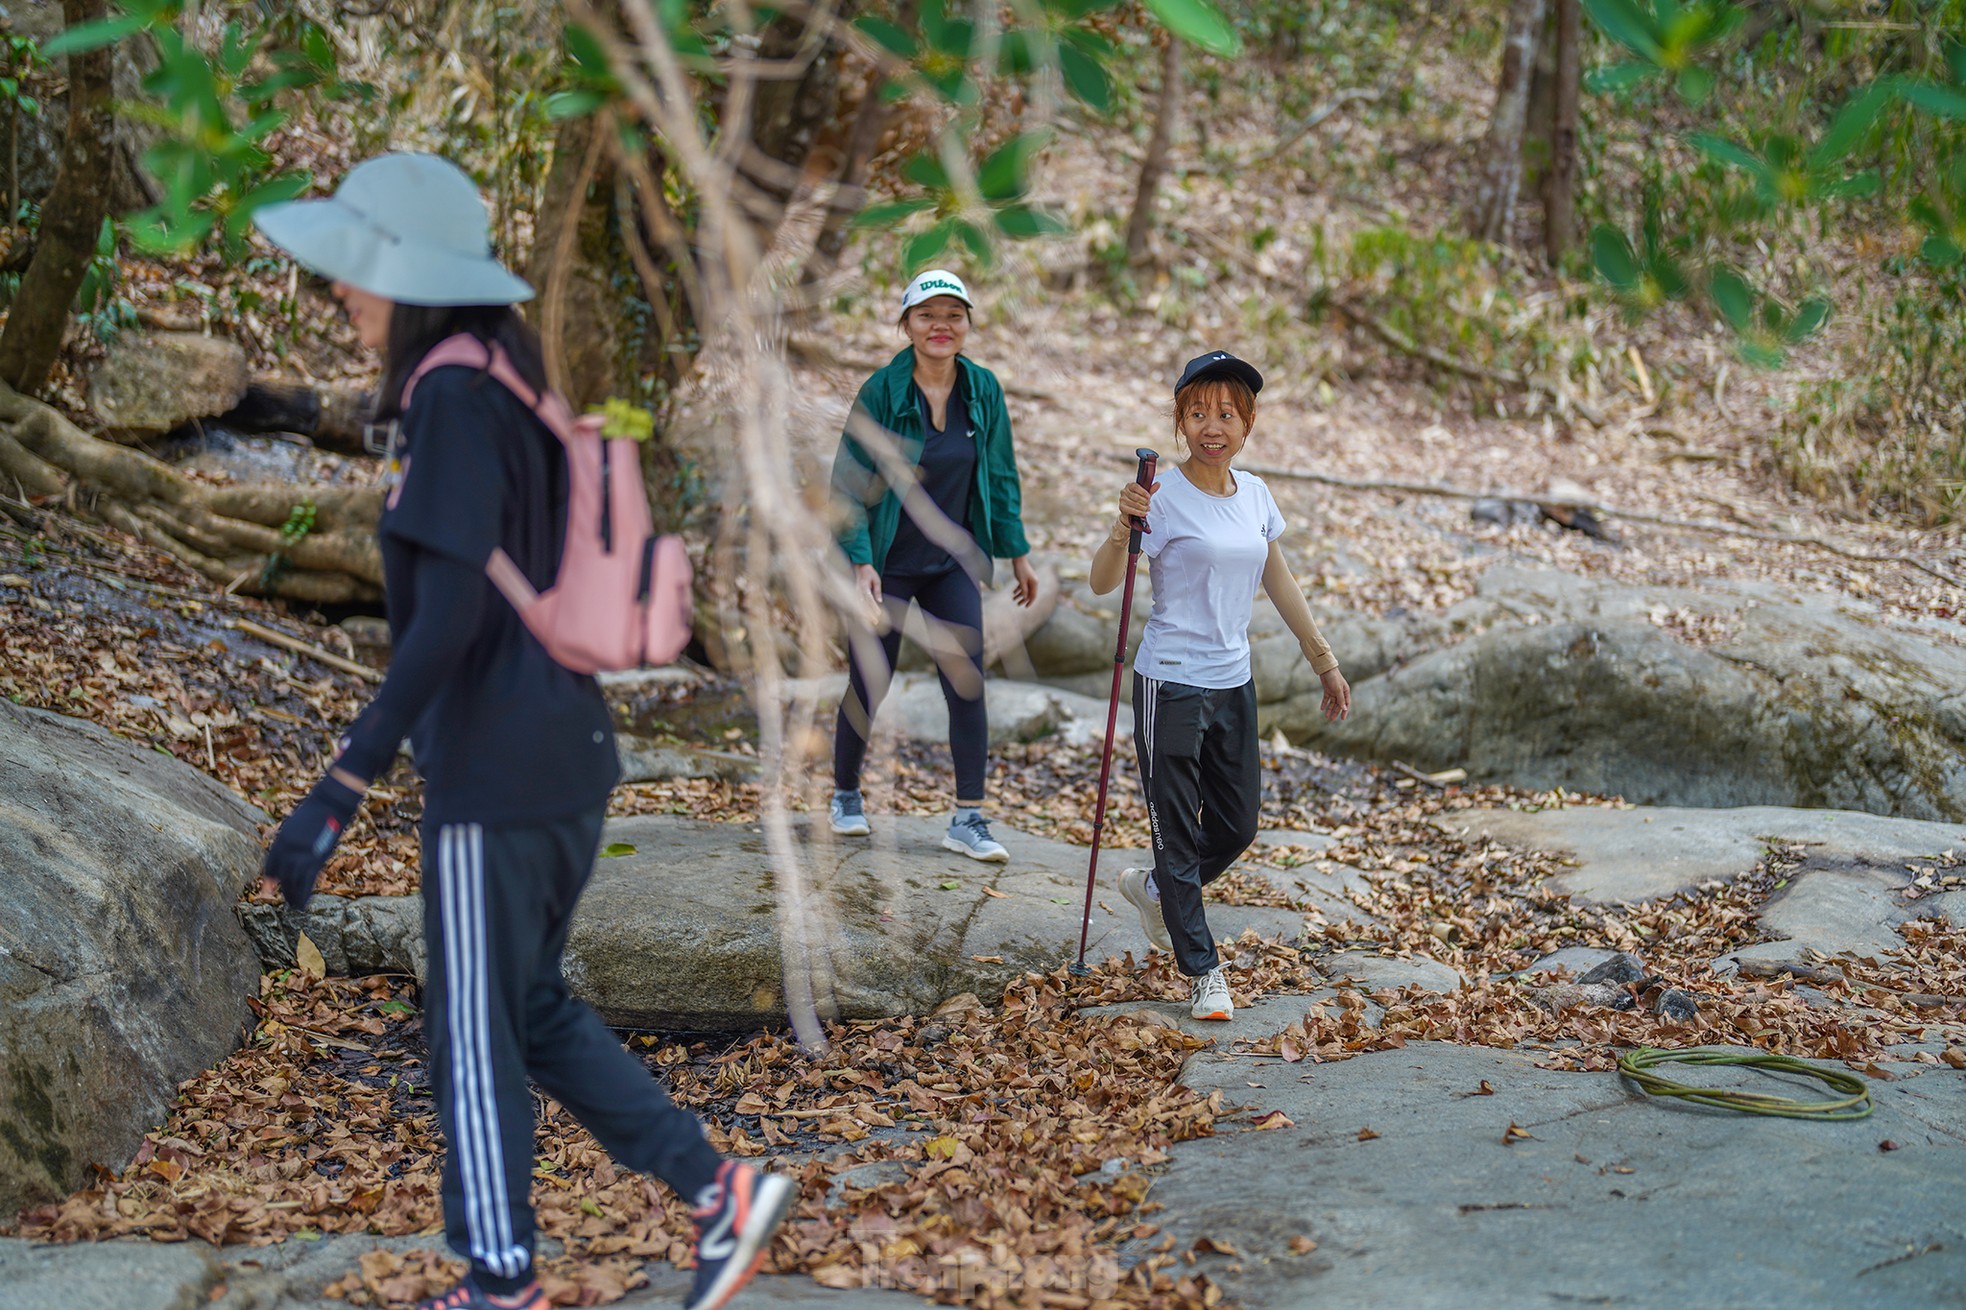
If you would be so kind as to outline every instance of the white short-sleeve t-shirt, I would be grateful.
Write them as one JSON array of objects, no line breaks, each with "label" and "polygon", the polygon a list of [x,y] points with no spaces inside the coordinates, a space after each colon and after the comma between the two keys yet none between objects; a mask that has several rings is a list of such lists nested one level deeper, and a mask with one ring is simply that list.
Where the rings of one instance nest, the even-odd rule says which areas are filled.
[{"label": "white short-sleeve t-shirt", "polygon": [[1135,659],[1134,670],[1145,677],[1212,689],[1237,688],[1252,678],[1248,632],[1251,610],[1268,557],[1269,545],[1284,532],[1285,522],[1265,482],[1254,474],[1234,471],[1235,493],[1219,497],[1200,490],[1176,466],[1162,474],[1147,517],[1149,532],[1142,537],[1142,551],[1149,557],[1153,604]]}]

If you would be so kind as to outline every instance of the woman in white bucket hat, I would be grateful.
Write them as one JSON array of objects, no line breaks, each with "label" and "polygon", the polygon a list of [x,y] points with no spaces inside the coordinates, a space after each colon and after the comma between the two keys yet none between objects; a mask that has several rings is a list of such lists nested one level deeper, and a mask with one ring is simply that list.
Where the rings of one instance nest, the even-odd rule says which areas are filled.
[{"label": "woman in white bucket hat", "polygon": [[[872,721],[888,686],[910,602],[959,647],[936,657],[947,710],[955,778],[954,811],[942,846],[976,860],[1006,862],[1009,851],[992,837],[982,812],[988,741],[979,579],[988,582],[994,558],[1013,561],[1015,600],[1029,606],[1038,592],[1021,521],[1021,490],[1002,387],[992,372],[963,355],[974,306],[963,280],[945,269],[928,269],[915,277],[902,294],[900,326],[910,343],[861,386],[833,463],[832,483],[842,525],[837,540],[880,631],[878,661],[860,640],[850,646],[850,683],[836,717],[831,829],[840,835],[869,835],[859,780]],[[869,428],[883,430],[914,475],[910,487],[893,487],[863,440]]]},{"label": "woman in white bucket hat", "polygon": [[472,181],[453,164],[431,155],[387,154],[354,167],[333,197],[270,206],[254,215],[260,230],[301,264],[329,278],[363,343],[384,355],[378,417],[400,420],[400,471],[378,525],[394,654],[382,688],[347,733],[327,774],[279,829],[265,858],[265,880],[300,908],[371,783],[409,734],[425,783],[423,887],[427,977],[424,1000],[435,1099],[448,1147],[441,1184],[448,1242],[470,1265],[463,1283],[418,1310],[545,1310],[549,1303],[533,1273],[534,1219],[529,1197],[535,1127],[528,1078],[572,1111],[623,1165],[657,1176],[694,1203],[699,1236],[691,1310],[723,1305],[754,1273],[794,1196],[789,1181],[717,1156],[700,1129],[565,983],[560,966],[575,905],[594,867],[608,794],[619,774],[608,711],[595,680],[556,663],[487,579],[486,563],[501,549],[538,589],[553,583],[565,532],[566,462],[559,442],[527,402],[484,369],[453,364],[417,372],[436,345],[464,334],[507,361],[536,397],[546,390],[539,342],[512,307],[533,292],[492,255],[485,207]]}]

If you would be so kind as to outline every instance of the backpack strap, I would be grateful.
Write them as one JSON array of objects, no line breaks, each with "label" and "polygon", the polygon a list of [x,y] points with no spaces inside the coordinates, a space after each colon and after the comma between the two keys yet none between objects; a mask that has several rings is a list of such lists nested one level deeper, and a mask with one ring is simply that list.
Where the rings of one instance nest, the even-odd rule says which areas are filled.
[{"label": "backpack strap", "polygon": [[[486,371],[522,401],[565,446],[574,439],[576,422],[569,406],[555,391],[535,393],[511,363],[505,351],[465,332],[443,340],[426,353],[404,384],[400,405],[407,410],[416,381],[435,368],[458,365]],[[539,596],[518,566],[502,548],[495,548],[484,566],[489,580],[522,615]]]},{"label": "backpack strap", "polygon": [[416,383],[426,374],[437,368],[456,365],[487,371],[526,405],[563,443],[573,436],[575,418],[570,408],[556,392],[535,393],[513,365],[504,350],[468,333],[459,333],[443,340],[427,352],[404,384],[400,405],[407,410]]}]

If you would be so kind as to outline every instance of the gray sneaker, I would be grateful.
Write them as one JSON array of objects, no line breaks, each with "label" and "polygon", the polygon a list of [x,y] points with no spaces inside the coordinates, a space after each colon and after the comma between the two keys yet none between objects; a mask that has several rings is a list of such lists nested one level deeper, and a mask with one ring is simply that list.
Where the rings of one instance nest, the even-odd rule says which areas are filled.
[{"label": "gray sneaker", "polygon": [[829,807],[831,829],[836,835],[865,836],[870,835],[870,826],[865,816],[862,795],[857,791],[835,791]]},{"label": "gray sneaker", "polygon": [[1006,862],[1010,859],[1008,850],[992,838],[986,821],[980,815],[966,820],[952,820],[943,841],[944,848],[985,862]]},{"label": "gray sneaker", "polygon": [[1172,952],[1171,939],[1160,904],[1149,891],[1146,884],[1150,871],[1144,868],[1130,867],[1122,870],[1118,880],[1118,888],[1123,897],[1132,904],[1138,913],[1142,929],[1152,945],[1164,951]]}]

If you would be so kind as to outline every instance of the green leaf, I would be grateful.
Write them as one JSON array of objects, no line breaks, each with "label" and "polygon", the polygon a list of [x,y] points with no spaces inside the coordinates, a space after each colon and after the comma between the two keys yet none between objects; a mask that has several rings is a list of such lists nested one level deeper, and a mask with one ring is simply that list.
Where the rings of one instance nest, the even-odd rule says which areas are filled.
[{"label": "green leaf", "polygon": [[864,16],[854,20],[854,26],[886,50],[904,59],[913,60],[920,52],[920,44],[913,35],[886,19],[873,16]]},{"label": "green leaf", "polygon": [[993,202],[1011,200],[1021,197],[1025,190],[1031,161],[1046,142],[1045,134],[1038,132],[1026,132],[1013,137],[990,154],[978,171],[978,190],[985,199]]},{"label": "green leaf", "polygon": [[546,98],[545,109],[548,117],[556,121],[584,117],[593,113],[607,103],[608,97],[598,90],[571,90],[552,94]]},{"label": "green leaf", "polygon": [[1096,12],[1113,8],[1118,0],[1045,0],[1044,6],[1047,10],[1068,20],[1075,21]]},{"label": "green leaf", "polygon": [[917,153],[904,163],[901,171],[905,178],[932,191],[947,191],[952,186],[947,172],[938,154],[930,150],[924,150]]},{"label": "green leaf", "polygon": [[1754,291],[1739,273],[1722,265],[1713,269],[1709,279],[1709,292],[1724,320],[1736,333],[1745,332],[1751,324],[1754,299]]},{"label": "green leaf", "polygon": [[1894,96],[1895,88],[1884,84],[1875,84],[1851,98],[1837,113],[1808,157],[1807,162],[1811,170],[1825,168],[1845,157],[1860,141],[1873,124],[1884,106]]},{"label": "green leaf", "polygon": [[872,206],[855,215],[851,222],[852,227],[875,229],[890,227],[914,214],[934,207],[937,203],[936,198],[923,196],[900,199]]},{"label": "green leaf", "polygon": [[1000,72],[1011,75],[1026,74],[1035,68],[1037,60],[1031,34],[1024,31],[1012,31],[1004,34],[999,47],[998,66]]},{"label": "green leaf", "polygon": [[1829,314],[1832,305],[1826,297],[1817,296],[1806,299],[1799,306],[1795,317],[1782,334],[1789,343],[1798,343],[1811,336],[1821,328]]},{"label": "green leaf", "polygon": [[1074,97],[1101,116],[1110,114],[1112,109],[1112,88],[1109,76],[1103,64],[1073,43],[1061,43],[1058,49],[1060,68],[1066,86]]},{"label": "green leaf", "polygon": [[1584,0],[1584,8],[1594,22],[1606,36],[1656,65],[1660,62],[1662,54],[1657,31],[1650,17],[1630,0]]},{"label": "green leaf", "polygon": [[998,209],[993,216],[996,226],[1008,237],[1017,240],[1066,235],[1071,231],[1070,225],[1058,217],[1028,204],[1018,203]]},{"label": "green leaf", "polygon": [[994,245],[989,234],[968,220],[959,217],[954,220],[955,231],[977,262],[985,268],[994,267],[995,259]]},{"label": "green leaf", "polygon": [[945,890],[960,890],[963,885],[961,881],[952,879],[943,881],[939,885],[940,889]]},{"label": "green leaf", "polygon": [[306,191],[311,184],[311,175],[305,172],[286,172],[266,181],[237,199],[226,218],[224,229],[226,236],[233,238],[241,237],[248,228],[255,211],[267,205],[289,201]]},{"label": "green leaf", "polygon": [[1899,84],[1898,93],[1908,103],[1932,113],[1951,118],[1966,118],[1966,91],[1933,83],[1908,82]]},{"label": "green leaf", "polygon": [[1960,246],[1948,237],[1936,233],[1927,237],[1921,247],[1921,257],[1935,268],[1949,268],[1960,261],[1963,253]]},{"label": "green leaf", "polygon": [[620,842],[607,844],[600,852],[600,856],[604,858],[619,857],[636,854],[638,849],[632,844]]},{"label": "green leaf", "polygon": [[605,46],[597,36],[587,28],[578,24],[569,24],[564,30],[564,41],[568,57],[586,75],[597,78],[613,78],[612,69]]},{"label": "green leaf", "polygon": [[126,14],[113,18],[101,20],[66,29],[53,37],[41,47],[43,55],[50,58],[87,52],[114,44],[148,26],[146,19],[136,14]]},{"label": "green leaf", "polygon": [[1241,52],[1241,40],[1236,31],[1209,0],[1146,0],[1147,7],[1170,32],[1210,53],[1233,57]]},{"label": "green leaf", "polygon": [[1683,100],[1690,105],[1698,105],[1704,102],[1711,92],[1715,81],[1714,75],[1710,70],[1698,65],[1688,65],[1679,71],[1677,79],[1677,90]]},{"label": "green leaf", "polygon": [[910,269],[919,268],[930,263],[943,253],[954,236],[953,219],[944,218],[911,239],[904,250],[904,265]]},{"label": "green leaf", "polygon": [[923,35],[928,46],[936,53],[961,61],[967,61],[973,47],[975,31],[974,24],[962,18],[951,18],[940,0],[928,0],[922,7],[920,16]]},{"label": "green leaf", "polygon": [[1592,229],[1590,240],[1594,267],[1607,282],[1620,291],[1630,291],[1636,288],[1639,278],[1639,269],[1628,241],[1621,232],[1607,224],[1599,224]]},{"label": "green leaf", "polygon": [[1820,187],[1818,194],[1824,197],[1845,198],[1864,198],[1876,193],[1880,185],[1879,174],[1873,170],[1866,170],[1859,173],[1829,182]]},{"label": "green leaf", "polygon": [[1628,61],[1617,64],[1593,69],[1583,77],[1583,86],[1594,94],[1614,93],[1625,90],[1657,75],[1660,71],[1656,65],[1635,61]]},{"label": "green leaf", "polygon": [[1059,33],[1062,41],[1079,49],[1092,58],[1103,63],[1111,62],[1119,55],[1119,47],[1102,33],[1088,27],[1074,27]]},{"label": "green leaf", "polygon": [[1725,138],[1709,133],[1693,133],[1689,139],[1692,144],[1705,155],[1719,162],[1741,168],[1764,181],[1770,180],[1771,171],[1767,163],[1744,147]]}]

